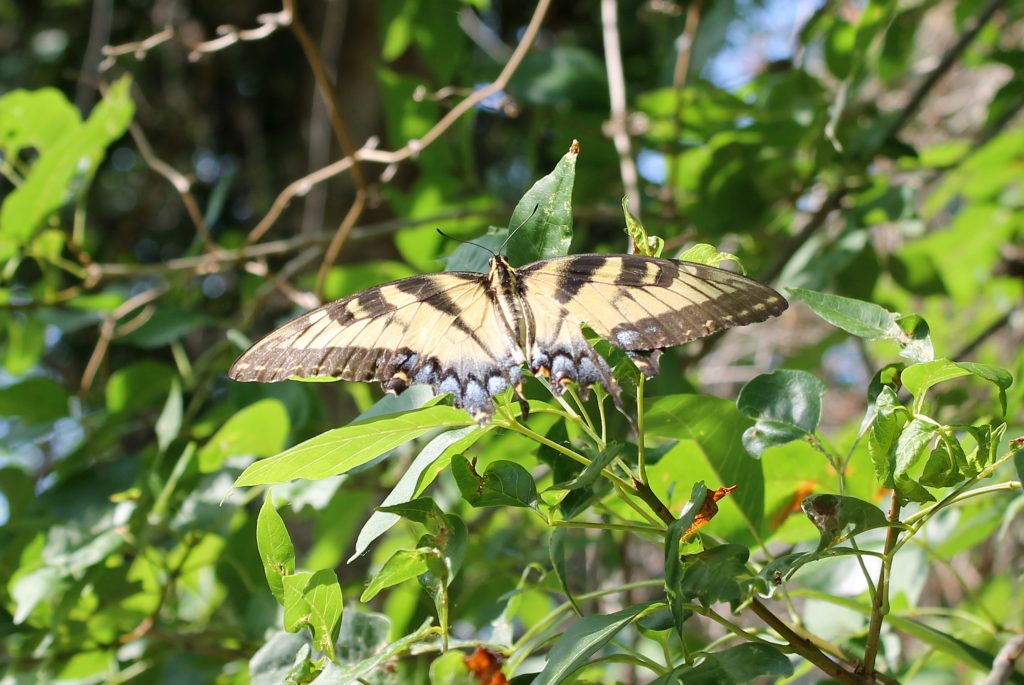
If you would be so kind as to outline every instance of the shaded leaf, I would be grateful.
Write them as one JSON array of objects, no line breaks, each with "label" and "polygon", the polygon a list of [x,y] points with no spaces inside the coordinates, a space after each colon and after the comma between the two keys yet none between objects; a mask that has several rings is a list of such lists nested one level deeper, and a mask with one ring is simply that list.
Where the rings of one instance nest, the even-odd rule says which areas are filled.
[{"label": "shaded leaf", "polygon": [[513,265],[523,265],[540,260],[565,255],[568,251],[572,237],[572,197],[579,146],[574,140],[568,152],[561,159],[551,173],[537,181],[516,205],[508,224],[508,231],[517,230],[507,246],[507,256]]},{"label": "shaded leaf", "polygon": [[498,460],[490,463],[482,475],[476,472],[475,464],[461,455],[456,455],[452,461],[452,472],[464,499],[475,507],[499,506],[532,507],[538,497],[535,483],[529,472],[519,464],[506,460]]},{"label": "shaded leaf", "polygon": [[198,453],[200,472],[208,473],[219,469],[227,458],[235,455],[269,456],[279,452],[285,444],[289,431],[290,423],[286,407],[279,400],[267,398],[251,404],[232,415]]},{"label": "shaded leaf", "polygon": [[736,401],[739,411],[758,422],[743,433],[744,446],[755,456],[761,456],[767,447],[787,443],[814,433],[820,420],[822,400],[826,386],[817,378],[806,371],[779,370],[753,378],[743,387]]},{"label": "shaded leaf", "polygon": [[877,506],[854,497],[828,494],[816,494],[805,498],[801,504],[801,508],[821,534],[818,550],[822,550],[865,531],[888,526],[888,522],[884,513]]},{"label": "shaded leaf", "polygon": [[647,603],[632,606],[612,614],[589,616],[580,619],[571,625],[552,646],[545,667],[533,682],[533,685],[554,685],[563,682],[586,663],[588,659],[600,650],[621,631],[653,607],[655,603]]},{"label": "shaded leaf", "polygon": [[651,685],[683,684],[688,685],[745,685],[761,677],[787,678],[793,674],[793,666],[785,654],[770,645],[749,643],[708,654],[697,666],[677,668],[667,675],[654,681]]}]

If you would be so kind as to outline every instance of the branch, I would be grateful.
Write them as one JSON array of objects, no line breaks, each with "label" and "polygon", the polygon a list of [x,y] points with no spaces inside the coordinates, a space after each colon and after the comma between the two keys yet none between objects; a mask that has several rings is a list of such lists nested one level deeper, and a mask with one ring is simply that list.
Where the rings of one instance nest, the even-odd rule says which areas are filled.
[{"label": "branch", "polygon": [[1002,6],[1006,4],[1007,0],[990,0],[987,4],[966,28],[955,43],[944,54],[937,65],[919,85],[900,112],[899,116],[889,128],[884,139],[894,136],[915,116],[928,95],[941,79],[952,67],[956,61],[977,36],[985,25]]},{"label": "branch", "polygon": [[843,185],[830,192],[816,212],[799,232],[789,240],[762,279],[767,283],[772,283],[780,276],[788,263],[799,250],[826,222],[831,213],[840,207],[842,200],[848,191]]},{"label": "branch", "polygon": [[[601,0],[604,51],[610,100],[610,119],[605,126],[605,133],[611,137],[619,158],[620,173],[631,213],[635,216],[640,217],[640,199],[637,169],[631,150],[631,142],[627,127],[627,107],[625,82],[617,17],[617,0]],[[629,252],[633,252],[632,237],[630,237]]]},{"label": "branch", "polygon": [[313,186],[342,173],[358,162],[364,161],[387,165],[393,165],[413,157],[435,141],[465,113],[487,98],[505,89],[511,77],[517,70],[536,37],[552,0],[540,0],[521,41],[495,81],[462,100],[435,124],[422,138],[410,140],[402,147],[394,151],[378,151],[367,145],[334,163],[296,180],[287,186],[275,199],[269,211],[249,233],[248,242],[256,242],[275,222],[294,197],[303,195]]},{"label": "branch", "polygon": [[173,26],[167,26],[161,31],[141,41],[103,47],[102,52],[105,58],[97,67],[101,73],[113,67],[118,57],[127,54],[133,54],[137,60],[144,60],[151,50],[169,41],[174,41],[189,49],[188,60],[193,62],[197,61],[204,55],[218,51],[240,42],[262,40],[291,22],[291,15],[287,12],[282,12],[257,15],[258,27],[251,29],[240,29],[231,25],[222,25],[217,27],[216,32],[220,37],[208,41],[192,42],[186,40]]},{"label": "branch", "polygon": [[899,498],[894,490],[891,494],[892,499],[888,518],[891,524],[887,530],[883,550],[883,558],[873,602],[863,662],[864,672],[871,678],[875,672],[875,664],[879,646],[882,623],[889,609],[888,586],[894,552],[900,529],[897,525],[899,521],[900,507]]},{"label": "branch", "polygon": [[[675,92],[675,109],[673,115],[673,140],[678,142],[681,136],[683,109],[683,95],[687,82],[690,64],[703,9],[703,0],[695,0],[688,5],[683,34],[678,37],[678,52],[673,72],[673,88]],[[665,183],[662,188],[661,196],[663,204],[675,215],[674,190],[675,186],[677,165],[669,162]]]},{"label": "branch", "polygon": [[[887,140],[897,135],[914,117],[927,97],[945,74],[950,70],[957,60],[978,35],[984,26],[1002,6],[1006,4],[1007,0],[990,0],[956,42],[945,52],[937,65],[919,85],[881,139]],[[848,191],[845,187],[840,186],[831,191],[827,199],[800,233],[792,239],[768,272],[765,281],[772,282],[780,275],[789,259],[824,225],[830,213],[839,207],[840,202]]]},{"label": "branch", "polygon": [[[353,157],[356,149],[341,113],[341,109],[335,96],[334,87],[321,59],[319,51],[302,22],[294,6],[294,0],[284,0],[284,11],[292,16],[291,28],[301,47],[314,76],[318,90],[329,113],[333,131],[343,153],[347,157]],[[365,207],[367,192],[367,182],[361,166],[357,161],[352,164],[352,174],[356,189],[355,197],[351,206],[343,219],[329,245],[320,266],[315,289],[318,298],[322,298],[324,285],[329,269],[333,266],[344,243]]]},{"label": "branch", "polygon": [[1018,634],[1004,645],[1000,650],[994,660],[992,669],[981,685],[1001,685],[1007,682],[1013,674],[1015,661],[1024,656],[1024,634]]},{"label": "branch", "polygon": [[816,666],[822,671],[842,683],[848,683],[852,685],[861,682],[859,678],[823,653],[809,640],[800,635],[784,621],[777,616],[755,597],[752,601],[751,606],[754,612],[770,627],[783,638],[796,653]]}]

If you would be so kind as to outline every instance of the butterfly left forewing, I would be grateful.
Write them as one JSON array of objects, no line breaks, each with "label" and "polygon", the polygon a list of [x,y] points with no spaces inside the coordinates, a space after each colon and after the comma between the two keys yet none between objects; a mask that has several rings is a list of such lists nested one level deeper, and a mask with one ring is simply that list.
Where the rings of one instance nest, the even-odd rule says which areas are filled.
[{"label": "butterfly left forewing", "polygon": [[482,421],[494,411],[491,396],[519,383],[522,354],[512,337],[501,327],[481,274],[451,273],[419,276],[379,286],[313,310],[267,335],[239,358],[229,373],[236,380],[273,382],[289,378],[323,376],[362,381],[378,380],[389,392],[401,392],[411,384],[428,384],[438,393],[453,393],[456,406],[464,407]]}]

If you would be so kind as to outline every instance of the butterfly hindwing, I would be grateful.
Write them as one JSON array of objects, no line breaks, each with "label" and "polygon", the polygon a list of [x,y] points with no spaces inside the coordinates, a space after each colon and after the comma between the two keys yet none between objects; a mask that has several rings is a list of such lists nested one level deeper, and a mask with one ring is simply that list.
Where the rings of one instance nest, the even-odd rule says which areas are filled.
[{"label": "butterfly hindwing", "polygon": [[535,347],[539,350],[557,348],[575,336],[582,324],[629,354],[647,376],[657,374],[657,359],[661,349],[681,344],[727,328],[762,321],[779,314],[788,306],[784,298],[769,287],[740,275],[710,266],[676,260],[630,255],[579,255],[542,261],[525,267],[520,271],[525,295],[533,311],[537,329]]},{"label": "butterfly hindwing", "polygon": [[483,275],[474,273],[446,273],[418,276],[379,286],[322,306],[277,329],[251,347],[233,366],[229,375],[237,380],[270,382],[299,377],[327,376],[360,381],[380,381],[387,391],[400,392],[413,383],[430,384],[436,393],[452,393],[456,403],[482,419],[494,411],[490,397],[518,384],[523,354],[497,317]]}]

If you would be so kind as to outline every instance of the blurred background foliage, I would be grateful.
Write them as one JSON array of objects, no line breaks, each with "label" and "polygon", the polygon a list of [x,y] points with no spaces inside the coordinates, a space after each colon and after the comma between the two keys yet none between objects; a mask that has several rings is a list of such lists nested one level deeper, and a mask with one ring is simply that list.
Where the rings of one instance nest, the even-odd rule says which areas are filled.
[{"label": "blurred background foliage", "polygon": [[[468,239],[505,224],[517,199],[579,139],[573,252],[626,250],[620,199],[626,191],[670,256],[700,240],[741,257],[749,275],[777,286],[827,290],[925,317],[939,356],[988,362],[1023,375],[1021,302],[1024,271],[1024,6],[999,0],[808,0],[620,1],[617,10],[623,73],[608,72],[598,3],[554,3],[509,84],[456,119],[440,138],[396,163],[360,162],[361,181],[348,172],[302,187],[278,216],[274,202],[289,184],[345,156],[299,41],[271,1],[0,1],[0,141],[3,211],[0,215],[0,626],[6,682],[246,682],[248,661],[278,620],[255,545],[256,490],[228,494],[233,478],[251,460],[348,421],[372,405],[380,390],[355,383],[244,386],[227,381],[224,371],[246,340],[312,305],[324,251],[355,201],[364,202],[320,293],[329,300],[402,275],[439,270],[452,247],[434,228]],[[496,78],[525,32],[536,5],[498,0],[307,0],[298,6],[354,145],[394,151],[423,136],[461,100]],[[854,341],[796,305],[781,320],[672,351],[650,392],[699,392],[731,398],[757,372],[776,366],[813,371],[827,383],[824,431],[843,447],[854,443],[871,374],[894,355],[895,344]],[[999,624],[1020,615],[1021,528],[1008,528],[1001,509],[987,499],[952,514],[900,578],[904,601],[977,612]],[[398,527],[371,553],[346,566],[358,529],[404,470],[410,450],[387,463],[347,477],[276,488],[303,567],[338,568],[345,597],[356,597],[368,568],[416,537]],[[454,605],[466,637],[493,619],[526,562],[545,562],[537,521],[503,510],[470,521],[476,535]],[[765,454],[766,504],[776,542],[816,537],[793,503],[835,480],[807,443],[796,443]],[[609,533],[577,560],[584,578],[611,572],[619,581],[660,572],[658,557],[619,545]],[[400,636],[431,614],[417,587],[400,586],[374,600]],[[991,410],[981,383],[944,385],[939,409],[967,422]],[[836,622],[834,607],[807,602],[807,624],[855,634],[857,618]],[[489,442],[488,457],[520,459],[531,444],[510,434]],[[516,619],[529,626],[550,607],[543,592],[523,594]],[[1008,396],[1009,436],[1022,432],[1020,382]],[[848,484],[856,495],[875,500],[868,461]],[[953,613],[947,629],[983,642],[992,636]],[[268,29],[241,42],[215,30],[222,25]],[[625,87],[627,110],[613,115],[608,83]],[[424,677],[424,662],[402,661],[403,677]],[[950,657],[919,667],[941,679]],[[623,156],[612,142],[616,133],[629,141]],[[910,641],[907,659],[927,653]]]}]

